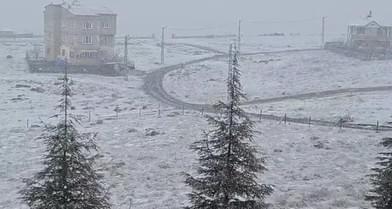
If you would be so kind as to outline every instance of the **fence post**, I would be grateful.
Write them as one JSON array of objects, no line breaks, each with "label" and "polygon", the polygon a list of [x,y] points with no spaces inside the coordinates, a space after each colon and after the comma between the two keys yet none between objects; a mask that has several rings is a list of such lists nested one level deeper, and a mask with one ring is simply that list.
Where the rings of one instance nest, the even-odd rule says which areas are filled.
[{"label": "fence post", "polygon": [[340,124],[340,129],[344,128],[343,127],[343,120],[342,118],[339,122],[340,123],[339,126]]},{"label": "fence post", "polygon": [[287,114],[285,114],[284,117],[284,124],[287,124]]},{"label": "fence post", "polygon": [[311,125],[311,119],[312,121],[311,117],[311,115],[308,119],[308,124],[310,128]]},{"label": "fence post", "polygon": [[376,133],[379,133],[379,121],[377,121],[376,128]]},{"label": "fence post", "polygon": [[262,109],[260,109],[259,117],[259,121],[263,120],[262,119]]},{"label": "fence post", "polygon": [[132,207],[132,202],[133,204],[131,197],[129,200],[129,209],[133,208]]},{"label": "fence post", "polygon": [[158,110],[158,118],[162,117],[161,116],[160,104],[159,103]]},{"label": "fence post", "polygon": [[201,115],[204,115],[204,106],[201,110]]},{"label": "fence post", "polygon": [[26,122],[27,128],[29,128],[29,120],[28,118]]}]

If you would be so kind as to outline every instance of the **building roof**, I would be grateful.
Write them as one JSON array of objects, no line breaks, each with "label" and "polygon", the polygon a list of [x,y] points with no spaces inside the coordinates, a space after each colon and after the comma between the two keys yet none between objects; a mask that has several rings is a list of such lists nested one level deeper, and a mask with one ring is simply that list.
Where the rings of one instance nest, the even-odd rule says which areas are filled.
[{"label": "building roof", "polygon": [[384,23],[379,21],[380,20],[376,20],[376,18],[372,17],[370,18],[362,18],[358,20],[353,23],[349,24],[351,26],[358,26],[375,27],[380,27],[391,26],[389,25]]},{"label": "building roof", "polygon": [[53,4],[53,3],[46,6],[48,6],[52,5],[62,7],[70,12],[75,15],[98,16],[96,15],[116,15],[113,11],[106,7],[93,8],[78,4],[77,5],[67,4],[69,3]]},{"label": "building roof", "polygon": [[91,8],[79,5],[71,5],[73,6],[65,7],[65,8],[72,13],[76,15],[86,15],[90,16],[101,15],[115,15],[115,13],[106,7],[95,8]]}]

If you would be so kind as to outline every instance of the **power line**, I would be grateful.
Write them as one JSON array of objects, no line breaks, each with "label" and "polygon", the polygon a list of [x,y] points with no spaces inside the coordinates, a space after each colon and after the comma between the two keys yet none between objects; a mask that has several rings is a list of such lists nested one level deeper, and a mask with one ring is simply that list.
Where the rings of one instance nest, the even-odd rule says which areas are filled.
[{"label": "power line", "polygon": [[[190,32],[216,30],[223,29],[228,30],[235,29],[238,25],[239,24],[232,22],[234,23],[223,24],[214,26],[198,27],[166,27],[167,30],[174,32],[184,32],[188,31]],[[307,23],[312,22],[317,23],[319,22],[321,17],[314,17],[305,19],[289,20],[243,20],[242,18],[241,23],[244,24],[274,24],[295,23]]]},{"label": "power line", "polygon": [[236,25],[235,23],[231,23],[229,24],[225,24],[213,26],[199,27],[193,27],[195,28],[189,27],[166,27],[170,30],[175,31],[202,31],[209,30],[224,29],[228,29],[229,27],[233,27],[233,29]]},{"label": "power line", "polygon": [[320,17],[314,18],[303,19],[293,20],[245,20],[245,21],[243,20],[244,23],[257,24],[261,23],[265,24],[272,23],[274,24],[279,23],[296,23],[311,22],[315,22],[320,20]]}]

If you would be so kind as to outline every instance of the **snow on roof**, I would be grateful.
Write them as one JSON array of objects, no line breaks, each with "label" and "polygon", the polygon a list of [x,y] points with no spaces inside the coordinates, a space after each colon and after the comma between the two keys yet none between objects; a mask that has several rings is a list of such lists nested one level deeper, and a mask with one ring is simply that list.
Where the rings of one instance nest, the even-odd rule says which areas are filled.
[{"label": "snow on roof", "polygon": [[115,15],[115,13],[111,10],[109,8],[105,7],[94,8],[85,6],[78,4],[70,4],[66,3],[56,4],[52,3],[46,6],[48,6],[53,5],[62,7],[70,12],[75,15],[84,15],[93,16],[105,14],[111,15]]},{"label": "snow on roof", "polygon": [[115,13],[111,10],[106,7],[94,8],[89,8],[84,6],[78,5],[72,5],[64,7],[72,13],[76,15],[96,15],[107,14],[114,15]]},{"label": "snow on roof", "polygon": [[374,22],[378,24],[380,26],[390,26],[387,24],[385,24],[381,22],[378,20],[377,19],[377,18],[372,17],[370,18],[361,18],[355,22],[348,25],[355,26],[366,26],[370,24],[370,23],[374,23]]}]

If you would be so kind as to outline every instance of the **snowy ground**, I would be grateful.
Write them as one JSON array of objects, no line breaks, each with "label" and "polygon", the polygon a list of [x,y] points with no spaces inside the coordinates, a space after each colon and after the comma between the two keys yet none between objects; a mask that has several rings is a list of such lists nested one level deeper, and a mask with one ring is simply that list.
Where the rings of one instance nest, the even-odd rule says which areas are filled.
[{"label": "snowy ground", "polygon": [[243,107],[247,110],[247,112],[259,113],[261,109],[265,114],[282,115],[286,114],[290,117],[299,118],[306,118],[310,117],[314,119],[320,119],[330,121],[337,121],[342,118],[351,118],[351,122],[359,124],[371,124],[375,125],[379,120],[379,124],[390,125],[392,120],[392,109],[390,106],[391,102],[391,92],[373,92],[371,93],[347,93],[323,98],[309,99],[291,99],[280,102],[274,102],[256,105],[247,105]]},{"label": "snowy ground", "polygon": [[[288,35],[280,37],[278,36],[258,36],[254,35],[252,36],[248,35],[242,37],[241,44],[241,50],[245,52],[252,52],[275,51],[290,49],[317,48],[320,48],[321,44],[321,37],[316,35],[312,35],[292,36]],[[229,45],[232,43],[237,43],[237,37],[232,37],[230,38],[202,39],[173,39],[170,41],[180,43],[182,42],[198,44],[211,47],[219,50],[225,52],[229,51]]]},{"label": "snowy ground", "polygon": [[[307,93],[348,88],[387,86],[392,85],[392,61],[379,61],[367,62],[345,57],[326,51],[308,51],[306,52],[289,52],[270,55],[258,55],[242,57],[241,66],[244,89],[250,101],[254,100],[297,95]],[[280,114],[288,113],[292,116],[306,117],[313,116],[318,119],[328,119],[340,117],[346,114],[352,114],[359,120],[355,122],[366,122],[374,123],[378,120],[385,122],[390,121],[390,114],[385,114],[389,111],[387,107],[390,102],[385,92],[373,92],[366,95],[348,94],[339,95],[329,98],[314,100],[292,100],[276,103],[259,105],[258,110],[264,106],[265,110]],[[213,103],[226,98],[225,82],[227,75],[227,60],[221,59],[190,66],[167,75],[164,82],[165,89],[174,96],[188,102],[195,103]],[[199,87],[197,92],[193,90],[195,86]],[[254,105],[250,109],[254,109]]]},{"label": "snowy ground", "polygon": [[[190,190],[183,184],[184,178],[181,172],[195,172],[197,154],[189,151],[188,147],[194,141],[200,139],[203,130],[208,128],[205,118],[196,112],[176,110],[164,105],[160,105],[141,91],[142,78],[130,76],[128,80],[122,77],[112,78],[89,75],[72,75],[74,94],[73,103],[76,108],[75,113],[83,116],[81,130],[99,132],[98,143],[104,156],[97,165],[104,169],[105,179],[110,189],[113,208],[122,209],[129,208],[129,198],[133,203],[133,209],[179,209],[187,203],[186,193]],[[381,148],[377,145],[381,138],[389,134],[331,128],[320,128],[289,124],[285,126],[275,122],[263,121],[256,125],[257,134],[254,141],[267,159],[268,172],[260,180],[265,183],[274,185],[275,191],[268,201],[276,208],[313,208],[317,209],[338,208],[367,208],[370,206],[363,199],[369,188],[367,175],[374,164],[374,159]],[[42,132],[41,120],[46,121],[49,117],[58,112],[54,108],[59,98],[56,85],[59,75],[28,73],[23,59],[25,50],[33,45],[13,42],[0,45],[0,192],[0,208],[15,209],[25,209],[18,198],[17,191],[23,186],[21,178],[30,177],[41,168],[40,159],[43,150],[42,143],[34,139]],[[297,74],[304,76],[297,79],[306,86],[300,88],[298,84],[285,91],[292,94],[314,88],[323,88],[345,84],[343,69],[367,69],[371,66],[376,69],[366,72],[369,76],[383,71],[387,76],[370,79],[366,79],[353,73],[358,82],[387,82],[389,76],[385,62],[368,64],[342,58],[325,65],[330,66],[331,72],[321,73],[321,68],[311,67],[316,76],[341,76],[336,83],[328,82],[329,86],[318,86],[307,70],[301,75],[300,66],[289,69],[273,66],[264,71],[253,70],[253,74],[248,75],[244,72],[244,83],[256,82],[251,77],[259,72],[263,81],[267,83],[268,79],[261,75],[275,75],[277,69],[282,69],[291,75],[281,79],[287,79]],[[183,88],[183,94],[193,96],[185,99],[203,101],[206,91],[213,91],[211,97],[219,94],[223,87],[216,81],[208,82],[204,80],[196,82],[184,75],[187,71],[170,77],[173,86]],[[224,80],[225,68],[221,61],[217,61],[215,65],[223,67],[191,72],[189,76],[199,73],[204,73],[203,78]],[[249,93],[253,98],[275,96],[281,95],[280,90],[271,83],[268,87],[270,91],[262,87]],[[298,57],[310,61],[319,60],[318,55],[306,54],[295,55],[280,66],[287,65]],[[114,110],[118,105],[122,110],[117,119]],[[265,58],[261,56],[248,61],[251,67],[253,62]],[[188,54],[181,48],[176,48],[178,54]],[[8,53],[16,57],[11,60],[4,59]],[[212,88],[209,83],[216,83],[216,90]],[[204,87],[195,91],[195,84]],[[174,79],[179,74],[184,81]],[[91,121],[87,120],[90,111]],[[189,93],[193,86],[193,94]],[[332,59],[335,55],[328,54]],[[252,88],[245,86],[247,90]]]},{"label": "snowy ground", "polygon": [[[161,55],[160,40],[152,39],[142,40],[134,39],[129,40],[129,57],[131,62],[134,62],[137,70],[148,72],[154,69],[162,67],[161,62]],[[214,54],[208,51],[178,44],[174,44],[168,43],[165,47],[165,66],[179,63],[189,61],[194,59],[207,57],[209,56],[213,56]],[[118,46],[115,52],[121,56],[124,54],[123,42],[117,42]]]}]

